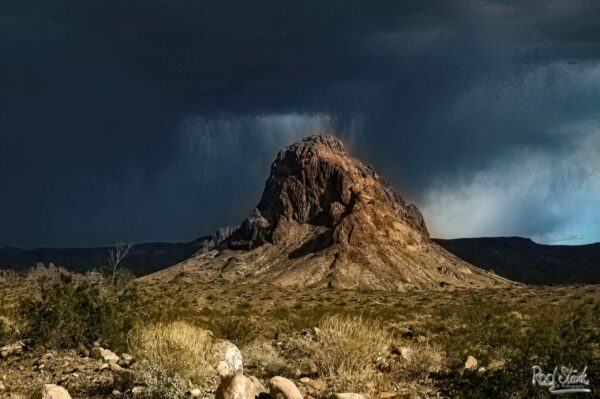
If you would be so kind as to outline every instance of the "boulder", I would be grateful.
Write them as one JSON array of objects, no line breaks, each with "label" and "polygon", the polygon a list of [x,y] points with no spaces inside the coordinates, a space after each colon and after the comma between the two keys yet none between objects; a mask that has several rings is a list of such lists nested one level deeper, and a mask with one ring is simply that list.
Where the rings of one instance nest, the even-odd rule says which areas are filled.
[{"label": "boulder", "polygon": [[254,399],[257,393],[253,381],[249,378],[241,374],[234,374],[236,375],[225,377],[217,389],[215,395],[215,399]]},{"label": "boulder", "polygon": [[275,376],[269,380],[269,390],[270,396],[274,399],[302,399],[302,395],[294,383],[290,380],[286,378],[279,376]]},{"label": "boulder", "polygon": [[478,360],[474,357],[470,355],[469,355],[466,360],[464,365],[464,369],[469,370],[476,370],[478,366]]},{"label": "boulder", "polygon": [[113,376],[113,389],[119,389],[123,390],[128,387],[133,381],[133,373],[131,370],[122,368],[114,371]]},{"label": "boulder", "polygon": [[218,339],[213,343],[210,354],[211,364],[221,378],[228,377],[243,372],[243,358],[239,349],[232,343],[226,340]]},{"label": "boulder", "polygon": [[331,395],[330,395],[329,399],[366,399],[366,398],[363,394],[355,393],[335,393]]},{"label": "boulder", "polygon": [[119,360],[119,356],[107,349],[105,349],[101,347],[94,347],[91,351],[90,353],[92,358],[108,363],[117,363]]},{"label": "boulder", "polygon": [[268,394],[268,391],[258,378],[254,376],[249,377],[253,384],[255,389],[255,395],[257,396],[261,396],[261,394]]},{"label": "boulder", "polygon": [[53,384],[46,384],[32,397],[35,399],[71,399],[71,397],[67,390],[60,386]]}]

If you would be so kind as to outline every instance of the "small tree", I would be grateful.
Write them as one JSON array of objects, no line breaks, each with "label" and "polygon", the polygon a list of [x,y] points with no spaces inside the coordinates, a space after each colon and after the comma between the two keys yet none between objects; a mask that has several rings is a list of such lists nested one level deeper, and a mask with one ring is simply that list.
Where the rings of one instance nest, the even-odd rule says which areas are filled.
[{"label": "small tree", "polygon": [[132,247],[131,243],[119,242],[115,244],[115,247],[108,250],[108,262],[111,275],[110,278],[112,283],[114,283],[119,270],[119,265],[123,259],[127,256]]}]

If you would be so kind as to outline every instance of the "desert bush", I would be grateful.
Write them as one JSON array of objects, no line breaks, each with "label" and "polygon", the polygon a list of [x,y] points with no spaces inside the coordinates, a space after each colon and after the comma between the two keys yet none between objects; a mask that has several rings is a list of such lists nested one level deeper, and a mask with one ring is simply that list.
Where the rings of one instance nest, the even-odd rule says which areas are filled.
[{"label": "desert bush", "polygon": [[173,374],[168,370],[158,364],[154,364],[144,363],[136,372],[136,377],[138,381],[146,387],[143,396],[148,399],[179,399],[183,397],[189,386],[189,382],[177,374]]},{"label": "desert bush", "polygon": [[0,316],[0,346],[4,345],[14,337],[18,335],[18,330],[14,321],[6,316]]},{"label": "desert bush", "polygon": [[247,344],[259,337],[266,334],[267,332],[264,327],[264,324],[258,322],[250,316],[226,315],[218,315],[211,318],[207,325],[207,327],[217,336],[231,341],[237,345],[242,346]]},{"label": "desert bush", "polygon": [[383,329],[378,321],[365,319],[359,316],[341,316],[337,315],[325,317],[319,324],[318,340],[312,356],[320,375],[331,380],[334,390],[365,392],[375,389],[376,371],[374,365],[375,359],[387,351],[391,340],[389,334]]},{"label": "desert bush", "polygon": [[140,309],[140,300],[135,286],[132,281],[117,279],[113,281],[99,275],[90,275],[76,279],[68,275],[62,275],[48,285],[41,282],[41,297],[37,299],[28,299],[21,303],[18,310],[20,317],[25,322],[24,337],[32,339],[35,343],[58,348],[72,348],[82,344],[88,346],[95,341],[99,341],[115,350],[122,350],[126,348],[128,332],[142,316]]},{"label": "desert bush", "polygon": [[209,358],[213,337],[210,332],[182,321],[176,321],[168,323],[158,323],[147,325],[140,325],[133,329],[129,336],[129,345],[131,353],[141,362],[136,378],[147,387],[148,394],[156,398],[167,398],[181,397],[190,384],[201,384],[210,372]]},{"label": "desert bush", "polygon": [[403,362],[402,362],[398,377],[404,379],[425,378],[432,373],[438,373],[444,370],[446,365],[446,354],[444,350],[436,346],[427,343],[419,343],[409,347],[409,352]]},{"label": "desert bush", "polygon": [[293,371],[290,367],[290,362],[282,357],[278,351],[273,346],[270,340],[262,340],[258,339],[241,348],[246,365],[253,367],[256,371],[256,376],[258,377],[267,379],[273,376],[278,375],[288,377],[293,377]]}]

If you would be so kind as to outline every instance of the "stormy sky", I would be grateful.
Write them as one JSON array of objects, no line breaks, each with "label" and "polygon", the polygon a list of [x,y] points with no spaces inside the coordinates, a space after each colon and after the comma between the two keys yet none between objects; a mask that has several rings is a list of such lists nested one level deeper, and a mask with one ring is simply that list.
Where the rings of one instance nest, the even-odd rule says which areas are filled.
[{"label": "stormy sky", "polygon": [[418,1],[338,0],[324,1],[142,0],[7,0],[0,3],[0,244],[25,247],[109,245],[117,241],[186,241],[212,232],[215,228],[239,223],[257,203],[277,149],[311,133],[328,132],[342,138],[353,154],[374,166],[405,198],[421,207],[432,235],[439,237],[528,236],[539,242],[572,244],[600,242],[600,1]]}]

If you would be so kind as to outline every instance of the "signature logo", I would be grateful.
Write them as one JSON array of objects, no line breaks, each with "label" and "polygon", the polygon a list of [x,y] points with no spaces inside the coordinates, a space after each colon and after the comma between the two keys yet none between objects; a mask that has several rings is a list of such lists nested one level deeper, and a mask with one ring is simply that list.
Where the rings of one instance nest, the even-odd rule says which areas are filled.
[{"label": "signature logo", "polygon": [[542,387],[548,387],[550,393],[555,394],[578,393],[590,393],[592,389],[588,388],[590,383],[587,377],[587,366],[580,372],[572,367],[555,367],[553,373],[544,374],[540,366],[532,366],[533,374],[532,382],[534,386],[538,385]]}]

